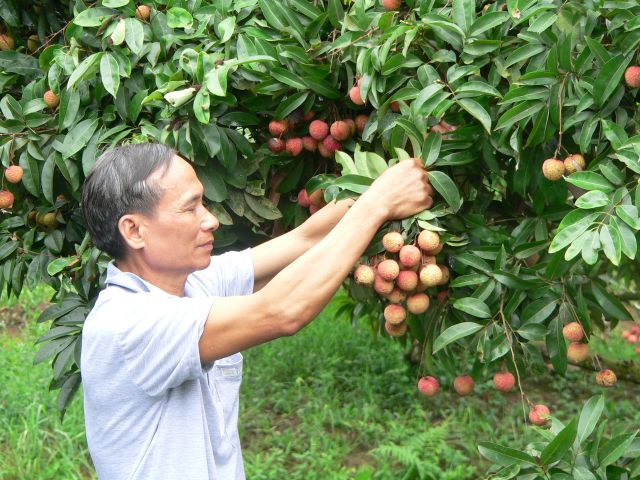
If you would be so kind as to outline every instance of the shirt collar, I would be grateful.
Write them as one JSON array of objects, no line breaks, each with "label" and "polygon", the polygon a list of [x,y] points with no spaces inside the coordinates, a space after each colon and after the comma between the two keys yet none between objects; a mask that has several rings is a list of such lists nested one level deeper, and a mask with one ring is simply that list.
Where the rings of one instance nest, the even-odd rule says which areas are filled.
[{"label": "shirt collar", "polygon": [[107,274],[105,282],[105,286],[117,286],[131,291],[137,293],[147,292],[150,293],[160,293],[169,296],[174,296],[170,294],[152,284],[144,280],[135,274],[130,272],[124,272],[119,269],[112,260],[108,263],[107,270]]}]

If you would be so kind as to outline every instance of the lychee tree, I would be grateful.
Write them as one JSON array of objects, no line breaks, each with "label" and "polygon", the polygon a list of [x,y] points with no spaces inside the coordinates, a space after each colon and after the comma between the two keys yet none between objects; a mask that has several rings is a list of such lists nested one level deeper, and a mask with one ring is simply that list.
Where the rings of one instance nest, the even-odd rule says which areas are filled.
[{"label": "lychee tree", "polygon": [[[0,286],[13,296],[43,280],[57,290],[52,303],[39,320],[52,323],[35,360],[53,363],[51,388],[60,388],[59,405],[62,412],[81,383],[78,367],[83,322],[101,288],[108,258],[90,243],[78,206],[83,179],[102,150],[123,142],[163,142],[192,162],[204,186],[208,206],[222,222],[215,245],[241,249],[295,227],[330,199],[359,196],[388,166],[403,158],[419,157],[429,171],[434,204],[420,215],[383,226],[349,280],[338,313],[364,319],[375,333],[398,338],[418,366],[419,391],[429,396],[446,387],[471,395],[475,382],[492,379],[498,391],[520,387],[523,376],[543,367],[547,357],[561,375],[569,362],[587,361],[589,336],[629,317],[620,297],[635,288],[640,166],[637,105],[640,82],[640,7],[635,1],[566,3],[554,0],[444,1],[175,0],[137,4],[130,0],[0,2],[0,160],[6,171],[0,191]],[[616,382],[604,372],[598,379],[603,386]],[[521,391],[537,420],[540,410]],[[451,378],[434,378],[438,368]]]}]

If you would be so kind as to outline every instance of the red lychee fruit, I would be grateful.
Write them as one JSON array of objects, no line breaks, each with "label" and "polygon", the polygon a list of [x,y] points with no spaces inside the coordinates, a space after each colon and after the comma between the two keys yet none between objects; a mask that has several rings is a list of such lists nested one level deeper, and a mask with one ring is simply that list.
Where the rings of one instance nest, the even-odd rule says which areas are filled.
[{"label": "red lychee fruit", "polygon": [[401,265],[405,267],[410,268],[420,264],[421,258],[421,253],[420,249],[412,245],[405,245],[400,249],[399,254],[399,260]]},{"label": "red lychee fruit", "polygon": [[15,199],[13,194],[9,191],[5,190],[0,190],[0,209],[7,209],[11,208],[13,204]]},{"label": "red lychee fruit", "polygon": [[324,146],[322,142],[318,142],[317,147],[318,151],[323,158],[331,158],[333,157],[335,152],[331,151]]},{"label": "red lychee fruit", "polygon": [[584,332],[582,327],[579,323],[574,321],[569,323],[563,327],[563,335],[565,339],[571,342],[580,342],[584,336]]},{"label": "red lychee fruit", "polygon": [[458,129],[458,126],[456,125],[452,125],[447,122],[443,119],[442,121],[441,119],[440,125],[444,128],[446,132],[450,132],[454,131]]},{"label": "red lychee fruit", "polygon": [[399,10],[402,4],[402,0],[381,0],[382,7],[389,11],[394,10]]},{"label": "red lychee fruit", "polygon": [[354,273],[354,278],[357,283],[363,285],[373,285],[375,278],[375,270],[371,266],[367,265],[359,265],[356,269]]},{"label": "red lychee fruit", "polygon": [[283,140],[279,138],[272,138],[268,140],[267,146],[270,151],[274,153],[279,153],[285,150],[286,146],[286,142]]},{"label": "red lychee fruit", "polygon": [[474,382],[471,376],[467,375],[463,375],[455,378],[453,385],[456,392],[461,396],[466,396],[472,394],[474,390]]},{"label": "red lychee fruit", "polygon": [[436,395],[438,392],[440,387],[439,383],[437,379],[431,376],[427,376],[419,379],[418,384],[418,389],[421,394],[431,397]]},{"label": "red lychee fruit", "polygon": [[435,256],[431,255],[426,255],[422,257],[422,265],[434,265],[437,263],[436,258]]},{"label": "red lychee fruit", "polygon": [[357,114],[355,121],[356,127],[359,132],[363,132],[368,121],[369,116],[362,114],[358,115]]},{"label": "red lychee fruit", "polygon": [[324,191],[320,189],[316,190],[309,195],[309,199],[311,204],[321,208],[322,207],[326,205],[326,202],[324,198]]},{"label": "red lychee fruit", "polygon": [[385,297],[387,298],[389,302],[396,304],[400,303],[406,299],[406,293],[399,289],[400,288],[395,288]]},{"label": "red lychee fruit", "polygon": [[330,152],[333,153],[338,150],[342,150],[342,146],[340,142],[336,140],[333,136],[329,135],[322,141],[323,146]]},{"label": "red lychee fruit", "polygon": [[421,314],[427,311],[429,307],[430,303],[429,296],[423,293],[415,293],[407,298],[407,308],[411,313],[416,314]]},{"label": "red lychee fruit", "polygon": [[515,377],[509,372],[497,372],[493,378],[493,383],[496,389],[503,392],[507,392],[511,391],[515,384]]},{"label": "red lychee fruit", "polygon": [[44,95],[43,98],[46,104],[49,108],[53,109],[57,107],[60,101],[60,98],[51,90],[47,90]]},{"label": "red lychee fruit", "polygon": [[449,296],[449,290],[447,289],[448,290],[443,290],[438,292],[437,297],[439,303],[441,303],[441,304],[446,302]]},{"label": "red lychee fruit", "polygon": [[268,124],[268,129],[271,135],[275,137],[280,137],[285,134],[288,130],[289,124],[288,120],[284,119],[285,120],[273,120]]},{"label": "red lychee fruit", "polygon": [[377,271],[379,276],[388,281],[392,281],[397,278],[400,272],[399,266],[397,262],[391,259],[387,259],[379,263],[377,267]]},{"label": "red lychee fruit", "polygon": [[640,355],[640,346],[639,346],[635,348],[635,350],[636,354]]},{"label": "red lychee fruit", "polygon": [[376,275],[374,282],[374,289],[378,294],[383,295],[387,295],[391,294],[394,289],[394,284],[393,280],[387,280],[383,279],[380,275]]},{"label": "red lychee fruit", "polygon": [[18,165],[10,165],[5,171],[5,176],[8,182],[16,184],[20,182],[23,176],[23,168]]},{"label": "red lychee fruit", "polygon": [[309,122],[310,121],[315,117],[316,112],[312,110],[310,110],[310,111],[304,114],[303,117],[303,121]]},{"label": "red lychee fruit", "polygon": [[400,112],[400,106],[398,102],[397,101],[393,101],[390,103],[390,107],[391,111],[396,113]]},{"label": "red lychee fruit", "polygon": [[311,152],[315,152],[317,149],[318,144],[317,140],[310,136],[305,136],[302,138],[303,148],[306,150]]},{"label": "red lychee fruit", "polygon": [[543,173],[544,177],[551,181],[556,181],[562,178],[565,172],[564,162],[561,160],[553,158],[549,158],[544,161],[542,168]]},{"label": "red lychee fruit", "polygon": [[568,360],[574,363],[579,363],[584,361],[589,358],[589,349],[587,344],[574,342],[568,345],[567,350],[567,356]]},{"label": "red lychee fruit", "polygon": [[634,344],[638,342],[638,336],[632,333],[628,335],[627,339],[629,343]]},{"label": "red lychee fruit", "polygon": [[437,248],[440,243],[440,238],[438,233],[428,230],[424,230],[419,233],[418,239],[418,244],[421,249],[425,251],[431,251]]},{"label": "red lychee fruit", "polygon": [[336,140],[341,141],[345,140],[349,138],[351,134],[351,130],[348,124],[345,121],[339,120],[332,123],[330,128],[330,132],[331,136],[335,138]]},{"label": "red lychee fruit", "polygon": [[397,325],[403,322],[406,318],[406,312],[403,306],[396,304],[390,304],[385,307],[384,312],[384,317],[386,321],[393,325]]},{"label": "red lychee fruit", "polygon": [[147,21],[150,19],[150,14],[151,12],[149,6],[142,4],[137,7],[136,10],[135,14],[137,18],[142,20]]},{"label": "red lychee fruit", "polygon": [[6,34],[0,34],[0,51],[4,51],[13,50],[15,46],[15,41],[10,35]]},{"label": "red lychee fruit", "polygon": [[543,426],[547,424],[549,420],[550,412],[547,406],[542,404],[538,404],[533,406],[529,413],[529,419],[532,424],[539,426]]},{"label": "red lychee fruit", "polygon": [[404,244],[404,240],[402,236],[399,232],[388,232],[383,236],[382,241],[383,246],[386,251],[392,253],[396,253],[400,251]]},{"label": "red lychee fruit", "polygon": [[414,290],[418,283],[418,276],[416,272],[409,270],[400,271],[396,280],[396,284],[401,290],[409,292]]},{"label": "red lychee fruit", "polygon": [[310,123],[309,128],[309,133],[311,137],[319,141],[323,140],[329,133],[329,127],[327,123],[321,120],[315,120]]},{"label": "red lychee fruit", "polygon": [[584,157],[580,154],[573,154],[568,156],[567,156],[563,162],[566,174],[570,174],[577,171],[581,171],[585,169],[586,165]]},{"label": "red lychee fruit", "polygon": [[350,132],[350,136],[354,136],[357,131],[357,127],[354,120],[349,118],[348,118],[343,121],[349,126]]},{"label": "red lychee fruit", "polygon": [[307,189],[302,189],[298,194],[297,200],[299,205],[304,208],[308,208],[311,204],[309,196],[306,190]]},{"label": "red lychee fruit", "polygon": [[297,137],[293,137],[286,140],[286,151],[292,156],[298,156],[302,152],[303,148],[303,142],[301,138]]},{"label": "red lychee fruit", "polygon": [[310,204],[309,208],[309,212],[311,216],[312,215],[318,212],[322,207],[316,206],[318,205]]},{"label": "red lychee fruit", "polygon": [[360,87],[356,85],[351,88],[349,92],[349,96],[352,102],[357,105],[364,105],[364,101],[361,96]]},{"label": "red lychee fruit", "polygon": [[399,337],[404,335],[407,331],[407,326],[406,322],[401,323],[397,325],[394,325],[387,321],[385,321],[385,329],[389,336],[395,337]]},{"label": "red lychee fruit", "polygon": [[420,270],[419,274],[420,282],[428,287],[437,286],[442,280],[442,271],[438,265],[424,265]]},{"label": "red lychee fruit", "polygon": [[596,374],[596,381],[598,385],[605,387],[611,387],[615,385],[617,381],[617,377],[613,371],[609,369],[605,369],[600,371]]},{"label": "red lychee fruit", "polygon": [[442,274],[442,278],[438,285],[444,285],[448,283],[450,278],[450,274],[449,270],[446,266],[440,265],[437,266],[441,269]]},{"label": "red lychee fruit", "polygon": [[631,334],[632,333],[628,330],[624,330],[622,333],[622,337],[625,339],[629,339],[628,338]]},{"label": "red lychee fruit", "polygon": [[634,65],[636,66],[631,66],[626,69],[624,76],[626,82],[629,87],[634,88],[640,88],[640,65]]}]

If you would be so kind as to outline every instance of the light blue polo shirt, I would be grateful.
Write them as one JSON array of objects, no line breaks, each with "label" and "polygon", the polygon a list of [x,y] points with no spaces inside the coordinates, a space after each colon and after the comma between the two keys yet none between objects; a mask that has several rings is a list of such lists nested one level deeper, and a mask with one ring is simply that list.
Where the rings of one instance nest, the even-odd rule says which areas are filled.
[{"label": "light blue polo shirt", "polygon": [[254,273],[251,251],[247,250],[212,257],[210,266],[189,276],[185,288],[185,298],[171,295],[131,273],[122,272],[112,263],[108,266],[106,284],[85,322],[82,337],[81,369],[83,384],[86,433],[90,453],[99,478],[103,480],[233,480],[245,478],[237,425],[239,393],[242,371],[242,355],[238,353],[209,364],[200,364],[198,345],[208,314],[217,297],[247,295],[253,292]]}]

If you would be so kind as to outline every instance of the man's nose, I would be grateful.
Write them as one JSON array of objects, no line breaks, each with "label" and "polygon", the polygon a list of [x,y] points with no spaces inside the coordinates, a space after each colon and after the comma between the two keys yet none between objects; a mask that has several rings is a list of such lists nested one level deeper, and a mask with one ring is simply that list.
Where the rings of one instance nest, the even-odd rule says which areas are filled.
[{"label": "man's nose", "polygon": [[214,231],[218,229],[220,223],[216,216],[208,210],[206,210],[205,216],[202,223],[202,228],[205,230],[209,230]]}]

